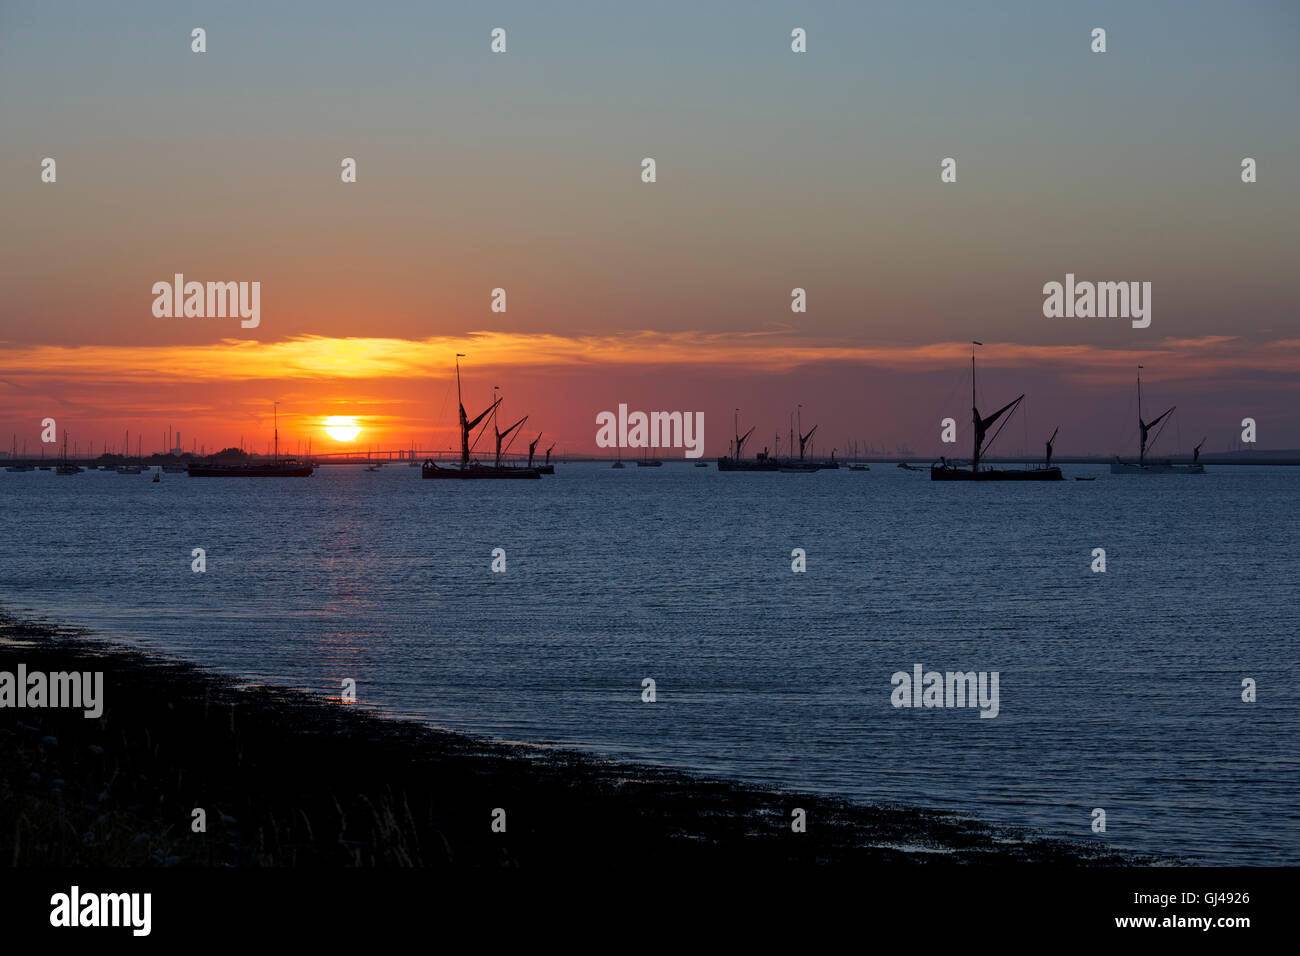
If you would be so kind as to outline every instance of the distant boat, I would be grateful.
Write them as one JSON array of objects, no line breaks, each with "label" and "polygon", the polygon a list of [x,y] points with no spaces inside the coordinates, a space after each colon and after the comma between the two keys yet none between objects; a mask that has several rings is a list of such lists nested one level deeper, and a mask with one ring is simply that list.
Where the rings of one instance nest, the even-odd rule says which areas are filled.
[{"label": "distant boat", "polygon": [[701,461],[695,463],[694,467],[699,468],[707,468],[709,463]]},{"label": "distant boat", "polygon": [[[550,449],[546,451],[546,463],[541,465],[534,465],[535,450],[538,443],[539,443],[543,433],[539,432],[538,436],[529,445],[528,462],[526,467],[537,470],[539,474],[554,474],[554,465],[549,463]],[[554,444],[550,447],[553,448]]]},{"label": "distant boat", "polygon": [[613,469],[623,469],[626,467],[620,459],[616,459],[612,466]]},{"label": "distant boat", "polygon": [[[1117,455],[1109,467],[1112,475],[1205,474],[1205,467],[1199,463],[1199,455],[1202,442],[1195,447],[1192,464],[1175,464],[1168,460],[1153,462],[1147,461],[1146,456],[1150,431],[1159,423],[1175,412],[1176,406],[1172,406],[1150,422],[1144,422],[1142,415],[1140,370],[1143,366],[1138,366],[1139,372],[1137,378],[1138,418],[1140,441],[1139,458],[1137,462],[1124,462]],[[1152,439],[1151,444],[1160,436],[1157,430],[1156,439]]]},{"label": "distant boat", "polygon": [[637,467],[661,467],[663,464],[662,460],[656,459],[645,459],[636,461]]},{"label": "distant boat", "polygon": [[182,462],[168,462],[161,466],[163,473],[187,473],[188,467],[186,463]]},{"label": "distant boat", "polygon": [[312,464],[296,459],[280,459],[278,452],[278,401],[274,405],[274,458],[269,462],[257,462],[249,461],[226,464],[218,463],[188,463],[187,472],[190,477],[310,477],[315,470]]},{"label": "distant boat", "polygon": [[[1060,469],[1050,464],[1051,450],[1051,439],[1048,443],[1048,457],[1045,466],[1031,469],[1000,469],[990,468],[980,469],[980,460],[988,430],[1004,414],[1013,413],[1023,400],[1022,394],[988,417],[982,417],[978,411],[975,384],[975,355],[972,347],[972,410],[974,431],[972,460],[969,470],[941,458],[941,464],[930,466],[931,481],[1059,481],[1064,479]],[[996,431],[990,443],[998,437]]]},{"label": "distant boat", "polygon": [[65,429],[62,459],[55,468],[56,475],[70,475],[82,473],[83,469],[69,461],[67,455],[68,432]]},{"label": "distant boat", "polygon": [[848,470],[853,471],[869,471],[870,469],[868,465],[862,464],[851,464],[848,466]]},{"label": "distant boat", "polygon": [[545,475],[551,475],[555,474],[555,465],[550,462],[550,456],[554,446],[554,442],[547,450],[545,454],[546,456],[545,462],[537,467],[538,472]]},{"label": "distant boat", "polygon": [[917,472],[918,471],[924,471],[925,469],[920,467],[909,465],[911,464],[900,462],[896,465],[900,469]]},{"label": "distant boat", "polygon": [[144,469],[142,465],[138,464],[123,464],[116,467],[116,473],[122,475],[138,475],[142,473]]},{"label": "distant boat", "polygon": [[769,456],[766,450],[757,453],[754,459],[744,459],[743,454],[744,445],[753,433],[756,426],[751,427],[742,437],[738,430],[738,409],[735,415],[734,427],[735,433],[729,455],[719,457],[716,462],[719,472],[736,472],[740,471],[751,472],[775,472],[780,470],[781,465],[775,457]]},{"label": "distant boat", "polygon": [[[15,473],[26,472],[34,470],[34,466],[25,462],[17,463],[6,466],[6,471]],[[17,460],[17,448],[16,435],[15,433],[11,455],[11,460]],[[26,446],[26,442],[24,442],[23,452],[25,456]]]},{"label": "distant boat", "polygon": [[1079,481],[1095,481],[1097,476],[1093,476],[1085,477],[1075,476],[1074,480]]},{"label": "distant boat", "polygon": [[[440,465],[430,458],[423,463],[421,470],[421,479],[540,479],[540,473],[538,469],[502,464],[502,440],[527,421],[527,415],[502,432],[496,426],[496,412],[502,400],[499,396],[487,409],[471,421],[467,417],[463,404],[459,364],[459,358],[465,356],[456,354],[456,367],[458,394],[459,423],[461,435],[461,457],[457,467]],[[469,438],[471,430],[485,419],[493,423],[496,439],[496,454],[494,464],[486,465],[470,459],[470,447]]]}]

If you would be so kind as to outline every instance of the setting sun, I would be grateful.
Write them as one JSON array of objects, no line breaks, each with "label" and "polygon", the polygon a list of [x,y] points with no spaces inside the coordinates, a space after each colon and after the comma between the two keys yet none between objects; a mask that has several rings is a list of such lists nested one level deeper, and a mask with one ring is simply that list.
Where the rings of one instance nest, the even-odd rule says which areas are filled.
[{"label": "setting sun", "polygon": [[351,417],[330,416],[323,423],[324,432],[338,442],[349,442],[354,440],[360,433],[362,429],[357,425],[355,419]]}]

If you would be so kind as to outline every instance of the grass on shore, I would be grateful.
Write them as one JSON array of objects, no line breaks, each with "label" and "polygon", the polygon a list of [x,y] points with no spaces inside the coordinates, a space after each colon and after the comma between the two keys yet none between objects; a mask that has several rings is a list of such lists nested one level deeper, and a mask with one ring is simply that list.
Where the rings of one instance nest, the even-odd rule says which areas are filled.
[{"label": "grass on shore", "polygon": [[[635,868],[690,865],[774,867],[933,861],[1123,864],[1140,861],[1115,855],[1102,845],[1048,840],[931,811],[858,805],[652,768],[608,763],[570,751],[509,746],[377,716],[291,691],[243,687],[188,664],[153,657],[71,630],[0,614],[0,671],[104,671],[103,716],[87,720],[79,709],[0,709],[0,866],[413,867]],[[792,808],[807,810],[807,833],[791,832]],[[492,810],[506,809],[506,833],[491,831]],[[191,832],[193,809],[206,810],[207,832]]]}]

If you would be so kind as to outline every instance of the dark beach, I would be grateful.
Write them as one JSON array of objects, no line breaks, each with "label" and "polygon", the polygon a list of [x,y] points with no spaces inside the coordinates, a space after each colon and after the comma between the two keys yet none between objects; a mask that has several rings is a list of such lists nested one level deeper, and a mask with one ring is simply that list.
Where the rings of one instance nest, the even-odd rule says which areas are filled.
[{"label": "dark beach", "polygon": [[[103,716],[88,720],[79,709],[0,708],[0,862],[17,867],[185,866],[190,867],[514,867],[535,871],[639,866],[794,867],[948,863],[1126,865],[1152,862],[1088,843],[1048,839],[1034,833],[990,827],[944,812],[856,804],[650,767],[611,763],[573,751],[502,744],[401,721],[282,688],[245,686],[187,663],[152,656],[74,629],[0,612],[0,671],[104,672]],[[791,832],[791,810],[807,811],[807,833]],[[193,809],[206,810],[207,833],[190,832]],[[506,833],[492,832],[493,808],[506,810]]]}]

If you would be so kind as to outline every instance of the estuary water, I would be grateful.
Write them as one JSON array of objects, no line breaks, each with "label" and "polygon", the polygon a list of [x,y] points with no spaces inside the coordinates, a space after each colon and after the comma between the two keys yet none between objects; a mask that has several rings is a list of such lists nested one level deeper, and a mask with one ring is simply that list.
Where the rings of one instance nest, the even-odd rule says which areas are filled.
[{"label": "estuary water", "polygon": [[[564,463],[538,482],[432,482],[407,467],[325,466],[309,479],[191,479],[184,475],[0,473],[0,602],[231,673],[338,698],[343,679],[355,678],[360,703],[443,727],[844,796],[864,802],[933,807],[1121,848],[1222,864],[1300,864],[1300,563],[1299,468],[1210,466],[1206,476],[1112,477],[1100,466],[1065,466],[1065,483],[950,484],[885,465],[810,474],[728,474],[671,461],[659,469]],[[892,674],[923,670],[999,673],[998,716],[982,719],[978,707],[894,708]],[[1093,808],[1106,811],[1106,833],[1092,832]],[[206,550],[206,571],[191,571],[193,548]],[[1243,679],[1256,681],[1258,700],[1243,702]],[[806,572],[791,571],[795,548],[806,551]],[[1105,549],[1106,572],[1093,572],[1093,549]],[[491,571],[495,548],[505,549],[505,573]],[[642,702],[644,679],[655,680],[655,703]]]}]

